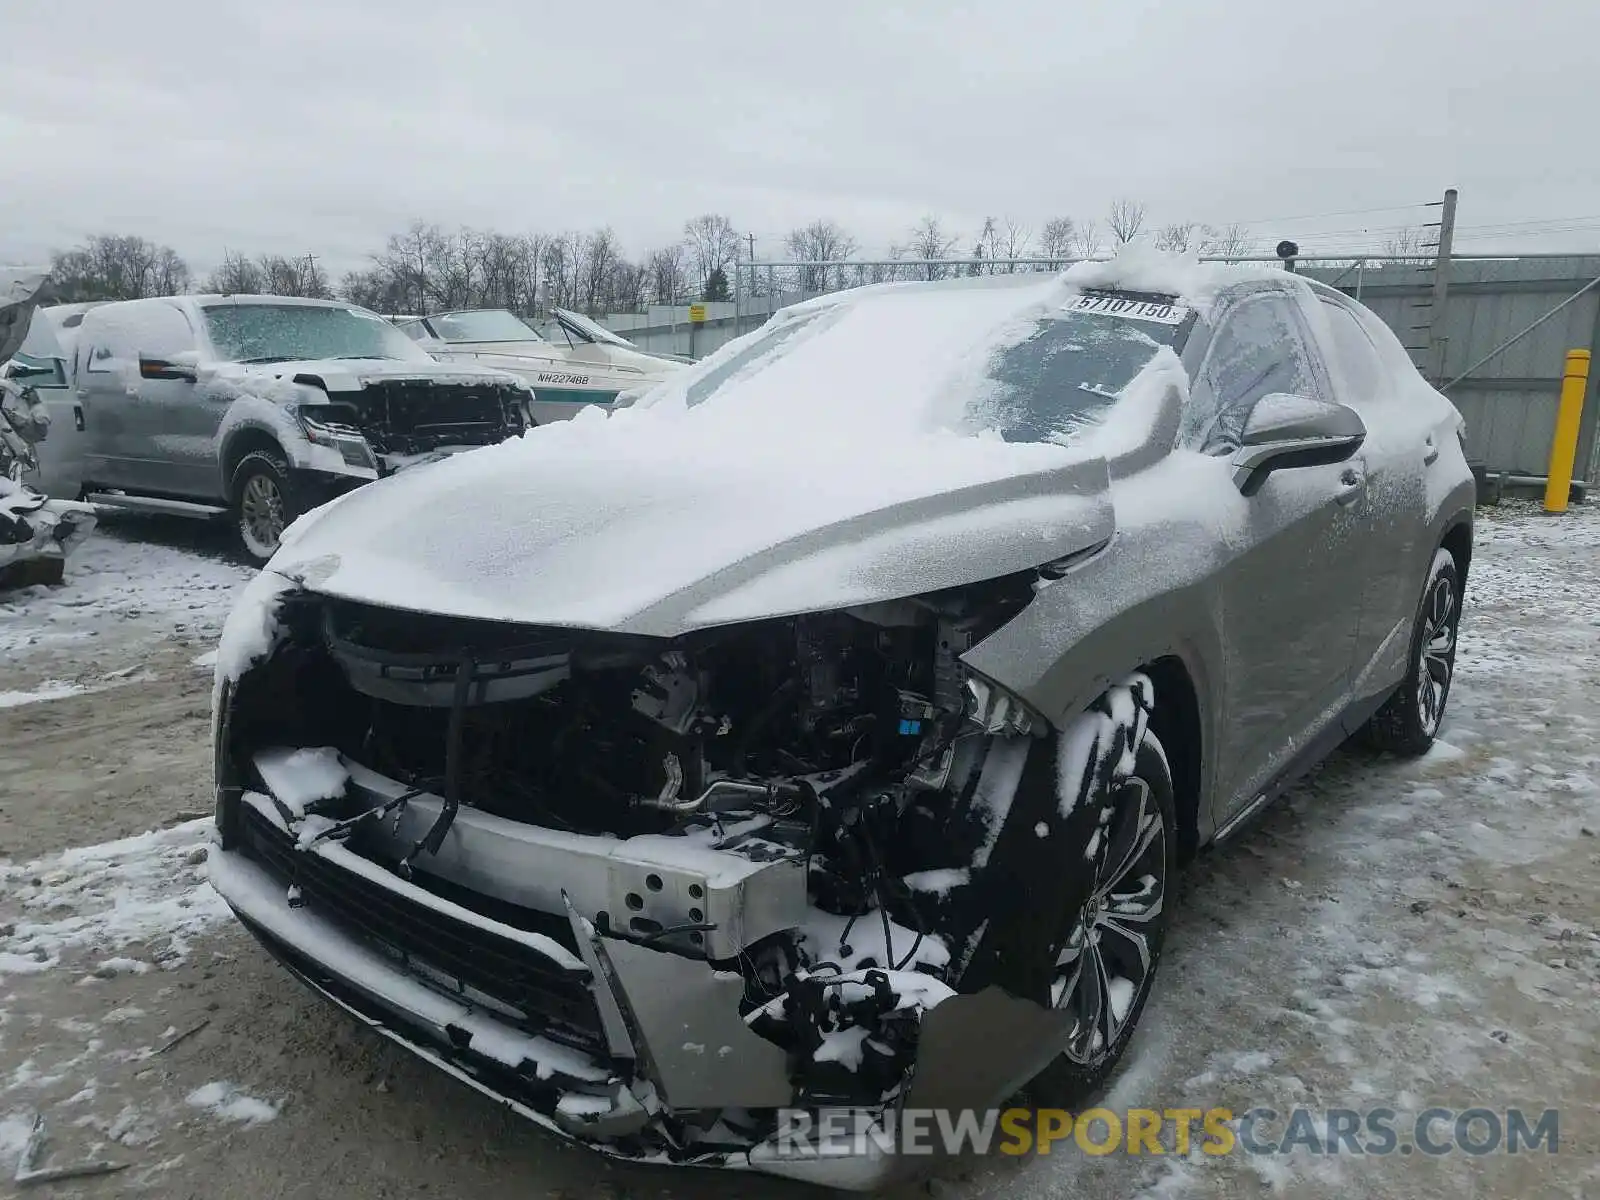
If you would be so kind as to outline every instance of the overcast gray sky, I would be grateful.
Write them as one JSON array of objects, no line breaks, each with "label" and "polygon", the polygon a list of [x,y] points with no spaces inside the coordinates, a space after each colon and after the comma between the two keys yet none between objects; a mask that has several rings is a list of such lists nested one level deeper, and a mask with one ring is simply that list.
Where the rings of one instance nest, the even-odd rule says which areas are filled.
[{"label": "overcast gray sky", "polygon": [[356,264],[412,218],[520,232],[611,225],[635,255],[677,237],[686,216],[716,210],[757,235],[757,257],[777,257],[788,228],[821,215],[839,220],[869,253],[884,250],[924,214],[936,213],[968,243],[985,213],[1040,223],[1050,216],[1099,217],[1117,195],[1146,201],[1153,220],[1246,221],[1265,240],[1295,235],[1306,250],[1378,246],[1394,226],[1433,217],[1412,205],[1459,187],[1463,247],[1600,248],[1600,91],[1592,46],[1600,23],[1590,0],[1479,4],[1442,0],[1144,2],[709,0],[455,0],[8,0],[0,14],[0,260],[34,259],[94,232],[134,232],[174,246],[202,271],[231,249],[320,254],[335,271]]}]

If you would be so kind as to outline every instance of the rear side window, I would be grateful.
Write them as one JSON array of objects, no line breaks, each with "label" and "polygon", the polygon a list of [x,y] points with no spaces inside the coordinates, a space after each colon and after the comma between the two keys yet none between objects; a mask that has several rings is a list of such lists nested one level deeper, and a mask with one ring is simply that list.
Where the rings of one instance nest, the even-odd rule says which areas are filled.
[{"label": "rear side window", "polygon": [[1275,392],[1322,399],[1324,395],[1292,300],[1286,295],[1271,293],[1250,297],[1228,309],[1217,326],[1205,362],[1194,385],[1185,422],[1184,441],[1209,453],[1221,453],[1236,449],[1249,414],[1260,399]]},{"label": "rear side window", "polygon": [[1329,348],[1341,377],[1352,393],[1347,399],[1358,401],[1377,397],[1382,391],[1384,369],[1372,341],[1353,313],[1341,305],[1324,300],[1320,306],[1329,326],[1332,344]]},{"label": "rear side window", "polygon": [[20,366],[27,369],[20,381],[33,387],[56,388],[64,387],[66,383],[61,363],[57,358],[34,355],[19,351],[14,357],[14,361]]}]

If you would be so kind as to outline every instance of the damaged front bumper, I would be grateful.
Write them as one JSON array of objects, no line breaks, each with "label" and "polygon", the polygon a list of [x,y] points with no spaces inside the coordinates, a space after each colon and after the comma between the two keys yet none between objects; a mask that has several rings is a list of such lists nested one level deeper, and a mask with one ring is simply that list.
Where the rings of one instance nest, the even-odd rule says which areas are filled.
[{"label": "damaged front bumper", "polygon": [[[432,824],[442,800],[419,794],[346,839],[316,837],[323,826],[268,793],[232,789],[219,796],[220,845],[210,855],[212,884],[255,936],[302,979],[376,1030],[543,1127],[615,1157],[656,1163],[745,1168],[841,1187],[871,1191],[915,1166],[867,1142],[861,1157],[798,1154],[772,1139],[775,1110],[804,1104],[791,1055],[753,1031],[739,1009],[746,981],[718,964],[767,934],[806,923],[805,854],[759,821],[708,830],[704,837],[657,835],[618,839],[527,826],[463,807],[425,874],[403,878],[388,866]],[[922,1013],[921,1046],[912,1080],[898,1101],[924,1107],[977,1107],[999,1102],[1033,1075],[1061,1036],[1060,1015],[993,990],[951,997]],[[374,807],[403,794],[402,785],[347,762],[348,786]]]},{"label": "damaged front bumper", "polygon": [[0,477],[0,571],[42,560],[62,560],[92,532],[96,524],[95,510],[90,505],[73,501],[47,499],[42,495]]}]

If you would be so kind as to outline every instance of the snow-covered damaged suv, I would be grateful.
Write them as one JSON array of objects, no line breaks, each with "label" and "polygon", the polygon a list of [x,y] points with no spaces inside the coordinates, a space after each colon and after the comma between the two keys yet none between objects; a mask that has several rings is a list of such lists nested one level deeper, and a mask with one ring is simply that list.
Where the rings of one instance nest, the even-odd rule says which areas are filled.
[{"label": "snow-covered damaged suv", "polygon": [[610,417],[598,412],[344,496],[295,528],[225,626],[216,681],[217,889],[262,942],[315,988],[440,1067],[548,1127],[621,1157],[754,1168],[862,1188],[882,1181],[897,1160],[806,1157],[781,1137],[780,1110],[985,1107],[1027,1084],[1041,1103],[1069,1104],[1103,1081],[1129,1043],[1159,965],[1178,864],[1223,836],[1351,733],[1402,754],[1429,747],[1450,688],[1474,497],[1456,410],[1421,379],[1390,332],[1345,296],[1288,273],[1126,257],[1047,279],[1014,277],[861,289],[796,306]]},{"label": "snow-covered damaged suv", "polygon": [[263,562],[275,551],[282,531],[298,515],[342,492],[423,460],[498,442],[524,430],[531,391],[509,374],[470,364],[440,364],[379,315],[344,303],[267,296],[182,296],[104,304],[85,313],[76,337],[72,369],[84,423],[84,490],[96,503],[206,518],[231,512],[246,553]]}]

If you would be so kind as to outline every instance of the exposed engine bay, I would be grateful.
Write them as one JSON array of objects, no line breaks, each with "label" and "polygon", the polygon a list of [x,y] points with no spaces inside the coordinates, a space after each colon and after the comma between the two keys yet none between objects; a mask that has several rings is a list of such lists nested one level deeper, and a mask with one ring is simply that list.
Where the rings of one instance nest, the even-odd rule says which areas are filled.
[{"label": "exposed engine bay", "polygon": [[[748,1059],[723,1071],[690,1061],[682,1034],[653,1038],[648,1013],[634,1019],[676,1110],[744,1086],[746,1107],[882,1103],[906,1084],[924,1011],[950,995],[983,914],[958,900],[966,870],[998,823],[978,785],[997,737],[1044,733],[1041,720],[964,668],[960,656],[1030,601],[1034,573],[913,599],[713,629],[666,640],[428,616],[293,592],[277,613],[284,633],[272,658],[240,679],[222,735],[259,810],[246,814],[258,861],[290,876],[296,904],[354,905],[322,867],[302,878],[292,850],[359,855],[414,887],[520,928],[544,931],[628,994],[649,987],[730,988],[738,1035],[779,1056],[768,1085],[752,1084]],[[437,951],[432,967],[517,1015],[531,1033],[616,1061],[627,1039],[583,1005],[534,1013],[525,991],[441,960]],[[275,817],[261,797],[286,795],[275,774],[287,748],[311,745],[349,774],[340,793],[304,812],[278,801]],[[386,909],[383,926],[362,898],[361,928],[391,943],[409,936]],[[549,839],[524,838],[513,866],[498,865],[510,828],[554,831]],[[673,985],[661,981],[686,967],[695,974]],[[389,947],[407,958],[423,948]]]},{"label": "exposed engine bay", "polygon": [[408,456],[428,453],[441,448],[493,445],[523,431],[525,424],[524,404],[528,394],[517,387],[484,382],[452,383],[426,379],[385,379],[368,381],[359,392],[329,391],[329,404],[312,409],[318,423],[333,431],[363,436],[376,454]]}]

